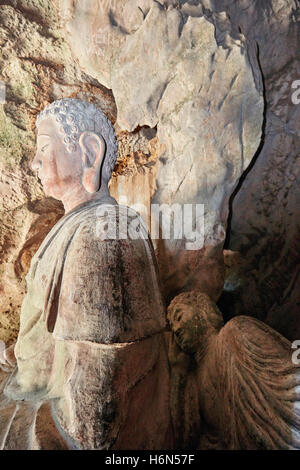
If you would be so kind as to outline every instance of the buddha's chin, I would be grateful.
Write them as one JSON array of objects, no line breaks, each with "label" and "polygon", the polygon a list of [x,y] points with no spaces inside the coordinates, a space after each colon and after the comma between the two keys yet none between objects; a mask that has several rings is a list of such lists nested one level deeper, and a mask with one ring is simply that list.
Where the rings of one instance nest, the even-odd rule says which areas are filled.
[{"label": "buddha's chin", "polygon": [[46,196],[51,197],[55,199],[61,200],[60,193],[58,190],[56,190],[55,186],[49,182],[45,181],[43,183],[42,181],[43,190]]}]

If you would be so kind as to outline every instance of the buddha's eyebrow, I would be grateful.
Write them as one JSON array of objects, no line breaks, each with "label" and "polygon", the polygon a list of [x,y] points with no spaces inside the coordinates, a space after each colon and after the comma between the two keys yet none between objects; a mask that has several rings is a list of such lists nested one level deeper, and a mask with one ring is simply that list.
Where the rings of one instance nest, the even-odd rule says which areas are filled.
[{"label": "buddha's eyebrow", "polygon": [[44,136],[51,137],[49,135],[45,134],[39,134],[38,137]]}]

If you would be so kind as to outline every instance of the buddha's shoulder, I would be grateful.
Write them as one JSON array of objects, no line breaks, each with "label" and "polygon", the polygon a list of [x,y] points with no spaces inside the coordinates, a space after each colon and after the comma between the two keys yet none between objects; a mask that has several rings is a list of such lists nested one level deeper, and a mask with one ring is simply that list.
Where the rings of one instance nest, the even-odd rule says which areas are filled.
[{"label": "buddha's shoulder", "polygon": [[74,247],[84,249],[92,245],[94,249],[103,249],[103,246],[112,246],[117,245],[121,250],[131,244],[138,245],[139,241],[144,243],[149,241],[149,235],[147,226],[140,215],[133,209],[126,206],[107,204],[102,204],[94,207],[77,217],[76,225],[70,237],[70,247]]},{"label": "buddha's shoulder", "polygon": [[78,213],[74,213],[74,217],[70,219],[71,224],[72,223],[80,224],[81,227],[88,226],[95,223],[100,220],[109,221],[116,221],[116,223],[121,223],[127,220],[130,222],[134,219],[142,220],[141,216],[133,208],[126,206],[115,204],[104,203],[102,204],[93,205],[87,208],[83,211],[78,211]]}]

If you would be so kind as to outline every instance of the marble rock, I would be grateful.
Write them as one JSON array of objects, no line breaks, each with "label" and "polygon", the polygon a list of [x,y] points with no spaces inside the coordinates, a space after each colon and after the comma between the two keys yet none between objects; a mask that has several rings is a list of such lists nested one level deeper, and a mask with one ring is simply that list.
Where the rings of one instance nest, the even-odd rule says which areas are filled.
[{"label": "marble rock", "polygon": [[[136,1],[80,2],[63,2],[55,0],[71,48],[83,69],[113,91],[118,111],[117,122],[121,129],[132,131],[140,126],[157,127],[157,137],[166,148],[159,160],[156,175],[157,188],[150,201],[156,204],[204,204],[204,236],[201,246],[192,253],[183,250],[183,244],[177,240],[162,240],[157,251],[162,272],[165,295],[168,300],[177,292],[198,285],[215,298],[219,296],[223,283],[223,267],[222,250],[227,224],[229,198],[241,175],[248,166],[260,143],[264,108],[261,80],[254,53],[248,54],[245,39],[242,34],[233,40],[228,34],[225,45],[217,43],[215,27],[203,14],[200,7],[194,12],[179,2]],[[191,230],[187,228],[185,237],[189,238]],[[137,190],[136,203],[141,198]],[[77,32],[80,28],[82,32],[80,39]],[[204,268],[209,263],[209,271]]]}]

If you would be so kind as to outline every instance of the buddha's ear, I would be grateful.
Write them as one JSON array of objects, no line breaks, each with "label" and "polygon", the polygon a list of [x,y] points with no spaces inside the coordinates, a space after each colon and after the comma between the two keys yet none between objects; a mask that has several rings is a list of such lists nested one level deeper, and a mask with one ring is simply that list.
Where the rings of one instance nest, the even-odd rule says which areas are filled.
[{"label": "buddha's ear", "polygon": [[87,192],[91,193],[95,193],[100,189],[101,183],[101,169],[105,154],[106,147],[103,137],[96,134],[92,132],[83,132],[80,137],[79,141],[79,145],[81,149],[82,153],[82,167],[83,165],[82,183]]}]

